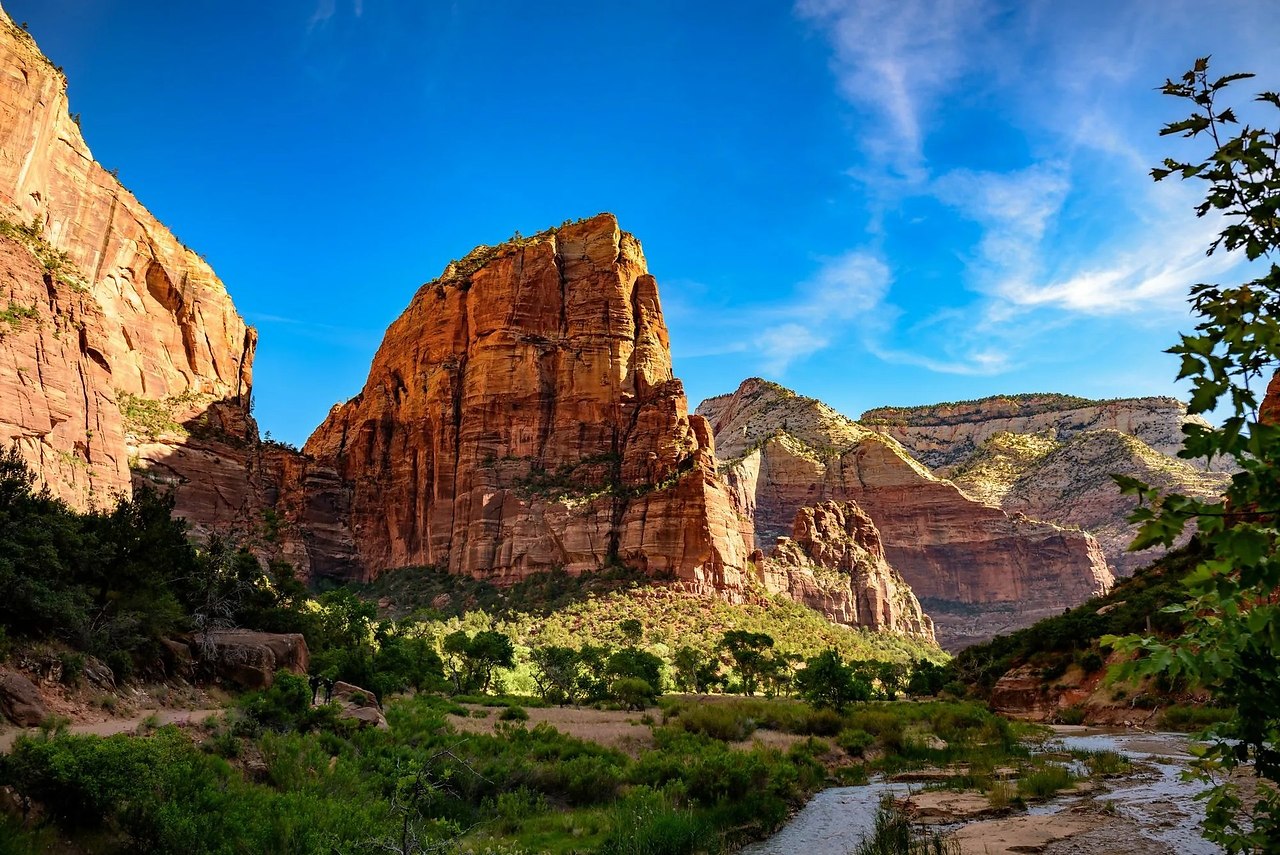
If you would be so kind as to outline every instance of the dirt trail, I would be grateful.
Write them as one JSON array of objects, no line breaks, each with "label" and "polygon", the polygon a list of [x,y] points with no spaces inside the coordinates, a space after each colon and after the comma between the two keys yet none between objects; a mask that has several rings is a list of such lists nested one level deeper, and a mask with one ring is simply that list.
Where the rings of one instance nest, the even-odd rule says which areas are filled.
[{"label": "dirt trail", "polygon": [[[159,725],[178,724],[196,724],[224,711],[217,709],[188,710],[184,709],[155,709],[142,711],[132,717],[120,718],[110,718],[100,721],[74,724],[67,726],[66,731],[70,733],[106,736],[122,733],[131,733],[150,717],[155,716]],[[41,731],[37,728],[13,729],[0,732],[0,753],[7,752],[19,737],[26,734],[36,734]]]}]

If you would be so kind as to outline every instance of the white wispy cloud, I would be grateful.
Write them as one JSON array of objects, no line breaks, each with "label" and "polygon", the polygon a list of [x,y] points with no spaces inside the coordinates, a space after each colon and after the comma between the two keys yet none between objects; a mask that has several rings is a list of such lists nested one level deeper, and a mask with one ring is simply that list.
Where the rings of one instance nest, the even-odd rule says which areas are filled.
[{"label": "white wispy cloud", "polygon": [[[316,6],[308,20],[307,28],[308,32],[328,24],[338,13],[338,7],[337,0],[317,0]],[[350,6],[352,15],[358,18],[363,16],[364,8],[364,0],[351,0]]]},{"label": "white wispy cloud", "polygon": [[[1183,43],[1193,38],[1176,14],[1123,5],[1099,19],[1103,4],[999,3],[989,0],[796,0],[796,16],[819,29],[830,45],[836,90],[863,115],[847,172],[867,200],[867,223],[850,223],[853,246],[882,241],[883,212],[925,197],[946,206],[935,218],[940,240],[956,241],[960,221],[978,225],[977,236],[964,246],[949,245],[961,263],[955,286],[937,308],[915,302],[871,328],[845,316],[869,353],[881,359],[947,373],[992,374],[1016,367],[1042,345],[1038,337],[1096,317],[1164,318],[1170,326],[1185,322],[1185,297],[1191,285],[1225,276],[1237,262],[1222,255],[1206,258],[1203,251],[1222,224],[1210,218],[1195,220],[1190,210],[1198,188],[1151,184],[1145,170],[1172,148],[1154,134],[1161,120],[1153,84],[1179,69],[1162,67],[1169,59],[1161,41],[1178,27]],[[1026,152],[1020,164],[1002,169],[965,167],[966,157],[982,163],[987,144]],[[961,136],[968,148],[931,148],[931,136],[954,121],[967,121]],[[823,343],[840,339],[839,317],[823,326]],[[892,293],[884,291],[877,305],[892,307]],[[895,256],[878,253],[881,265],[893,265]],[[892,284],[895,273],[886,266],[881,280]]]},{"label": "white wispy cloud", "polygon": [[884,303],[891,283],[889,270],[882,260],[865,251],[852,251],[826,261],[811,280],[797,286],[793,300],[785,305],[753,310],[755,317],[770,320],[754,338],[753,349],[761,355],[763,369],[772,374],[782,376],[793,362],[811,355],[829,346],[836,336],[853,334],[869,339],[895,310]]},{"label": "white wispy cloud", "polygon": [[918,172],[923,155],[922,148],[927,131],[922,117],[969,63],[971,48],[990,12],[981,0],[901,0],[897,2],[867,2],[863,0],[799,0],[795,8],[800,17],[820,27],[833,45],[833,70],[842,93],[849,101],[873,109],[884,122],[865,129],[860,140],[874,158],[908,176]]}]

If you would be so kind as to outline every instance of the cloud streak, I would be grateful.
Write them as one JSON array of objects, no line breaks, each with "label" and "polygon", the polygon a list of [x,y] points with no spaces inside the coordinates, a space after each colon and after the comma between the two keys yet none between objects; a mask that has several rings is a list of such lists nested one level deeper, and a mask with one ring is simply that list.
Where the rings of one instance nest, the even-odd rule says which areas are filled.
[{"label": "cloud streak", "polygon": [[[1040,346],[1034,335],[1103,317],[1164,318],[1171,326],[1185,319],[1185,297],[1191,284],[1227,275],[1237,262],[1202,252],[1222,224],[1190,215],[1194,188],[1155,187],[1144,173],[1166,150],[1155,134],[1161,115],[1150,85],[1172,69],[1151,73],[1154,49],[1169,23],[1135,9],[1120,9],[1100,28],[1094,10],[1044,3],[1004,6],[982,0],[797,0],[795,14],[820,32],[831,46],[835,89],[861,116],[851,174],[867,197],[868,237],[854,239],[846,258],[862,257],[887,240],[884,211],[933,203],[929,219],[942,246],[951,248],[958,272],[944,308],[893,297],[895,288],[925,292],[891,268],[902,256],[877,248],[883,289],[875,292],[880,321],[870,325],[852,313],[834,313],[810,335],[808,348],[770,344],[781,366],[812,354],[851,331],[876,358],[943,373],[995,374],[1020,366]],[[961,145],[935,146],[931,139],[942,131]]]}]

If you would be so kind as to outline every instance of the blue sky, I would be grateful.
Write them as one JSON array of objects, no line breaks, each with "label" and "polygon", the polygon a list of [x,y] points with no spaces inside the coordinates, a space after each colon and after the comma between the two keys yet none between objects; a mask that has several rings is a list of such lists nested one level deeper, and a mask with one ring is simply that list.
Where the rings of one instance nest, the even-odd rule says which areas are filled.
[{"label": "blue sky", "polygon": [[1155,134],[1161,123],[1181,117],[1181,106],[1154,89],[1207,53],[1220,71],[1258,71],[1242,93],[1280,86],[1280,8],[1274,0],[1056,2],[967,0],[567,3],[275,0],[271,2],[2,0],[70,77],[70,97],[94,154],[187,243],[206,255],[261,336],[255,371],[258,421],[276,437],[301,443],[332,405],[359,391],[383,331],[419,286],[473,246],[609,209],[640,238],[661,288],[676,366],[693,403],[762,374],[855,415],[872,406],[965,399],[1004,392],[1060,391],[1096,397],[1174,393],[1175,361],[1161,353],[1190,322],[1184,296],[1192,282],[1239,277],[1228,259],[1203,257],[1213,224],[1193,218],[1194,188],[1151,183],[1146,170],[1161,157],[1192,152]]}]

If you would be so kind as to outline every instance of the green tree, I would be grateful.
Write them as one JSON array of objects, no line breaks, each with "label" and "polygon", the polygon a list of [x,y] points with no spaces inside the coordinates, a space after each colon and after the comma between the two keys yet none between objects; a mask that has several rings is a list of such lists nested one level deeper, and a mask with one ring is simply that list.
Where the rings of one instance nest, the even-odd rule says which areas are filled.
[{"label": "green tree", "polygon": [[514,647],[510,638],[503,633],[492,630],[483,630],[470,637],[464,630],[458,630],[444,637],[442,646],[445,653],[445,661],[458,692],[478,691],[487,694],[492,682],[493,671],[497,668],[509,668],[514,666]]},{"label": "green tree", "polygon": [[[1260,406],[1260,389],[1270,376],[1272,392],[1280,394],[1275,368],[1280,359],[1280,270],[1273,260],[1280,245],[1280,138],[1275,130],[1240,124],[1235,107],[1220,104],[1228,85],[1253,75],[1209,76],[1209,58],[1201,58],[1180,79],[1165,81],[1164,94],[1189,102],[1190,116],[1164,126],[1160,135],[1177,135],[1208,143],[1207,157],[1189,162],[1170,158],[1151,172],[1157,182],[1172,176],[1205,182],[1206,195],[1196,215],[1220,214],[1226,222],[1207,252],[1243,253],[1257,277],[1236,286],[1198,284],[1191,290],[1191,302],[1200,322],[1169,351],[1181,357],[1180,379],[1191,379],[1190,413],[1208,413],[1223,405],[1228,415],[1220,426],[1187,425],[1183,458],[1227,458],[1237,467],[1222,501],[1202,501],[1175,494],[1162,494],[1136,479],[1116,476],[1123,490],[1141,501],[1131,520],[1141,525],[1131,549],[1173,544],[1189,522],[1195,521],[1202,550],[1201,562],[1185,577],[1186,602],[1166,609],[1185,617],[1185,634],[1169,640],[1153,637],[1104,638],[1121,650],[1137,654],[1126,670],[1204,686],[1237,711],[1232,719],[1212,730],[1213,743],[1200,769],[1215,783],[1207,800],[1206,836],[1232,852],[1280,852],[1280,703],[1280,558],[1277,554],[1277,515],[1280,511],[1280,433],[1275,414]],[[1251,766],[1261,779],[1256,804],[1247,808],[1232,784],[1214,774],[1240,766]],[[1280,94],[1265,91],[1256,97],[1261,109],[1280,108]]]},{"label": "green tree", "polygon": [[732,630],[724,634],[721,645],[730,657],[745,694],[754,695],[762,676],[768,671],[771,660],[767,652],[774,646],[774,639],[767,634],[740,630]]},{"label": "green tree", "polygon": [[921,659],[914,662],[911,668],[911,674],[906,687],[907,693],[913,697],[934,696],[941,692],[946,680],[948,672],[946,666],[936,664],[925,659]]},{"label": "green tree", "polygon": [[575,703],[581,687],[582,661],[578,651],[570,647],[552,645],[533,649],[530,654],[535,685],[541,698],[545,701],[559,705]]},{"label": "green tree", "polygon": [[719,673],[718,662],[692,646],[684,646],[677,650],[672,659],[673,677],[676,687],[681,691],[703,693],[709,692],[713,686],[724,683]]},{"label": "green tree", "polygon": [[630,618],[622,621],[618,624],[618,628],[621,633],[626,644],[633,647],[639,645],[643,637],[643,625],[638,619]]},{"label": "green tree", "polygon": [[656,692],[661,690],[662,684],[663,661],[655,655],[635,648],[625,648],[613,653],[606,662],[605,671],[607,676],[614,679],[625,678],[644,680]]},{"label": "green tree", "polygon": [[795,682],[802,698],[817,707],[829,707],[841,712],[849,702],[870,700],[871,694],[871,684],[865,680],[857,678],[852,667],[844,662],[837,651],[829,650],[808,660],[805,668],[796,673]]}]

